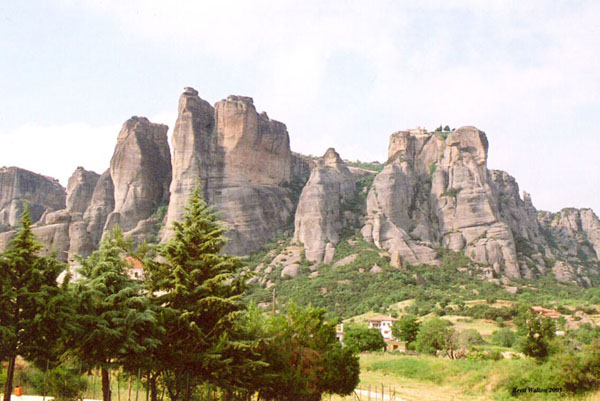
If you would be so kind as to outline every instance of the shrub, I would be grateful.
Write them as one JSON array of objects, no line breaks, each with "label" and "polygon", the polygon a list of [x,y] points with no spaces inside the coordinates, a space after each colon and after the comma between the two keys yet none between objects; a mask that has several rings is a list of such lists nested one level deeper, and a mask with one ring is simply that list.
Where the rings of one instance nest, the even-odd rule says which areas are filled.
[{"label": "shrub", "polygon": [[39,394],[51,394],[55,397],[56,401],[73,401],[81,399],[83,394],[87,388],[88,384],[86,378],[78,374],[76,370],[65,367],[59,367],[48,370],[44,378],[44,372],[37,371],[30,377],[30,381],[35,391]]},{"label": "shrub", "polygon": [[516,334],[508,328],[504,328],[493,332],[492,337],[492,343],[499,346],[506,347],[513,347],[516,341]]},{"label": "shrub", "polygon": [[456,345],[463,349],[469,349],[476,345],[480,345],[485,344],[480,334],[477,330],[473,329],[468,329],[458,333],[456,340]]}]

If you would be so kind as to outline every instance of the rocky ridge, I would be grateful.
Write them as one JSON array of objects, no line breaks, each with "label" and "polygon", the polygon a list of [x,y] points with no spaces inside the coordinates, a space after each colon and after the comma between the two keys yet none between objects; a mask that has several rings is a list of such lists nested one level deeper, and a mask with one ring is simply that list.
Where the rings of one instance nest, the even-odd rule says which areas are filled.
[{"label": "rocky ridge", "polygon": [[[506,172],[487,169],[488,140],[485,133],[474,127],[462,127],[452,131],[430,132],[420,128],[392,133],[388,148],[388,160],[379,172],[348,165],[333,148],[318,159],[292,153],[286,125],[258,112],[251,97],[230,96],[212,105],[199,97],[194,88],[185,88],[179,100],[178,115],[172,134],[172,155],[165,125],[152,123],[144,117],[132,117],[123,124],[109,167],[101,176],[78,166],[65,188],[49,178],[14,167],[0,169],[0,249],[12,237],[25,203],[30,205],[37,235],[60,259],[74,261],[69,255],[89,256],[104,234],[117,224],[136,241],[167,241],[172,234],[170,225],[182,217],[186,204],[195,187],[200,185],[208,202],[215,207],[229,228],[227,252],[244,256],[259,249],[276,234],[288,230],[292,244],[287,257],[273,256],[273,262],[256,270],[260,275],[284,263],[281,277],[293,278],[301,273],[301,259],[312,263],[312,276],[317,276],[319,265],[333,263],[338,243],[357,233],[388,259],[391,266],[402,269],[409,264],[440,264],[440,247],[464,253],[487,279],[502,282],[523,278],[532,279],[551,272],[559,280],[585,286],[592,285],[599,272],[600,246],[600,221],[591,209],[564,209],[557,213],[537,211],[526,191],[521,197],[518,182]],[[272,285],[265,279],[255,280],[264,285]],[[373,266],[363,266],[363,271],[373,271]]]}]

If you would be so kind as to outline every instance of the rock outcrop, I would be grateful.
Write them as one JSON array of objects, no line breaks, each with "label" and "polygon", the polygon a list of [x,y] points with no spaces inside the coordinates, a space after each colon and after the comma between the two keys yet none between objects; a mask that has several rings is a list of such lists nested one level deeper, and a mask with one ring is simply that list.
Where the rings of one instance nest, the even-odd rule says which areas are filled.
[{"label": "rock outcrop", "polygon": [[502,221],[486,165],[488,144],[485,134],[473,127],[464,127],[452,132],[434,134],[421,130],[401,131],[391,136],[386,167],[376,178],[368,197],[366,223],[362,232],[365,239],[390,252],[392,264],[400,267],[405,263],[436,263],[437,254],[434,249],[440,246],[456,251],[463,251],[475,261],[481,264],[492,266],[496,274],[504,274],[514,278],[521,278],[512,232],[506,223]]},{"label": "rock outcrop", "polygon": [[115,204],[113,212],[108,216],[105,231],[110,229],[117,223],[124,232],[139,231],[149,234],[143,222],[153,214],[161,204],[167,205],[169,198],[169,187],[171,180],[171,159],[167,135],[168,127],[164,125],[151,123],[146,117],[132,117],[124,123],[117,139],[117,144],[110,163],[110,172],[114,188],[114,196]]},{"label": "rock outcrop", "polygon": [[97,183],[100,176],[96,172],[86,170],[82,167],[78,167],[69,179],[66,191],[67,195],[66,200],[66,208],[69,213],[85,213],[85,212],[89,205]]},{"label": "rock outcrop", "polygon": [[178,116],[173,135],[173,180],[171,186],[171,198],[163,240],[169,239],[172,222],[179,219],[195,186],[200,184],[209,203],[215,205],[225,223],[229,225],[227,252],[240,255],[256,250],[268,239],[284,227],[291,218],[294,209],[292,183],[307,167],[301,158],[294,157],[290,150],[288,133],[284,124],[270,119],[265,113],[258,114],[250,97],[231,96],[217,103],[214,108],[198,97],[197,91],[187,87],[180,98]]},{"label": "rock outcrop", "polygon": [[39,220],[45,212],[58,210],[65,208],[65,189],[59,184],[57,180],[16,167],[2,167],[0,170],[0,232],[9,230],[18,224],[26,203],[29,207],[32,221],[35,222]]},{"label": "rock outcrop", "polygon": [[[171,156],[165,125],[152,123],[145,117],[132,117],[123,124],[109,168],[101,175],[78,166],[64,189],[56,180],[15,167],[0,168],[0,251],[13,236],[25,204],[29,205],[36,235],[46,246],[45,250],[74,263],[73,255],[87,256],[95,249],[104,234],[117,224],[136,242],[166,240],[172,235],[171,224],[181,219],[194,188],[201,185],[205,197],[228,227],[226,252],[241,255],[253,252],[294,222],[294,258],[285,257],[286,263],[273,263],[258,272],[266,275],[277,269],[281,277],[293,278],[302,273],[302,245],[311,270],[317,269],[319,263],[332,263],[342,234],[360,231],[364,239],[375,245],[393,267],[402,268],[409,264],[440,264],[439,247],[465,253],[487,279],[510,284],[511,279],[532,279],[551,273],[560,281],[586,286],[592,285],[591,277],[600,275],[600,220],[591,209],[564,209],[556,213],[537,211],[526,191],[521,197],[518,182],[506,172],[487,169],[488,142],[485,133],[472,126],[451,131],[429,132],[419,129],[396,132],[390,136],[387,161],[379,173],[347,165],[332,148],[318,159],[292,153],[286,125],[256,111],[252,97],[230,96],[212,105],[201,99],[193,88],[186,88],[180,98],[177,120],[173,131]],[[256,282],[268,286],[275,285],[266,276]],[[342,258],[333,267],[341,267],[351,259]],[[375,265],[370,271],[379,274],[385,269]]]},{"label": "rock outcrop", "polygon": [[318,263],[322,262],[329,263],[333,260],[336,245],[339,241],[341,232],[345,222],[343,206],[344,202],[349,202],[355,195],[356,187],[354,177],[339,155],[334,149],[330,148],[317,162],[306,185],[302,191],[295,216],[295,227],[294,240],[298,241],[304,245],[307,260]]},{"label": "rock outcrop", "polygon": [[108,216],[114,209],[115,205],[114,194],[114,187],[109,168],[98,179],[88,206],[84,215],[84,220],[87,224],[86,230],[90,235],[94,243],[98,243],[102,237]]},{"label": "rock outcrop", "polygon": [[214,127],[214,108],[207,102],[199,98],[197,91],[192,88],[186,88],[179,100],[178,115],[172,135],[172,179],[170,187],[170,198],[165,229],[162,240],[170,238],[173,221],[180,221],[183,215],[188,201],[196,185],[201,185],[204,189],[208,188],[208,182],[211,164],[211,145]]}]

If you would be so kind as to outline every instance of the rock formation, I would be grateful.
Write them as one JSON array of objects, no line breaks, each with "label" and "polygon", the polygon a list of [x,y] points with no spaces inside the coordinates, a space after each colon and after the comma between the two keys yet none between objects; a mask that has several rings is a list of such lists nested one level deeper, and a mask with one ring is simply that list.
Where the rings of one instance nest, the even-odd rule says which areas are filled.
[{"label": "rock formation", "polygon": [[304,244],[307,260],[318,263],[322,262],[329,263],[333,260],[336,245],[339,241],[344,222],[343,203],[349,201],[355,194],[355,180],[352,174],[339,155],[333,148],[329,148],[313,169],[309,179],[301,194],[295,217],[295,228],[294,239]]},{"label": "rock formation", "polygon": [[149,219],[161,204],[167,205],[169,198],[169,187],[171,180],[171,164],[166,125],[150,123],[148,119],[143,117],[132,117],[124,123],[117,139],[117,144],[110,163],[110,172],[114,188],[114,196],[115,204],[113,212],[108,216],[105,231],[110,229],[117,223],[125,233],[134,230],[149,234],[144,226],[143,220]]},{"label": "rock formation", "polygon": [[91,199],[98,180],[100,176],[96,172],[86,170],[82,167],[78,167],[69,179],[66,191],[67,195],[66,202],[66,208],[69,213],[85,213]]},{"label": "rock formation", "polygon": [[506,223],[502,221],[486,165],[488,144],[485,134],[473,127],[464,127],[452,132],[435,134],[420,130],[402,131],[391,135],[386,166],[376,178],[368,197],[366,223],[362,233],[365,239],[390,252],[393,265],[401,266],[405,263],[435,263],[436,255],[434,249],[440,246],[456,251],[463,251],[476,262],[493,267],[496,274],[504,274],[514,278],[521,278],[512,232]]},{"label": "rock formation", "polygon": [[87,224],[86,230],[91,236],[94,243],[98,243],[102,237],[104,231],[104,227],[109,214],[113,211],[115,206],[114,193],[114,187],[109,168],[98,179],[88,206],[84,215],[84,220]]},{"label": "rock formation", "polygon": [[65,208],[65,189],[59,184],[57,180],[16,167],[2,167],[0,170],[0,231],[6,231],[17,225],[26,203],[29,207],[32,221],[36,223],[46,211],[53,211]]},{"label": "rock formation", "polygon": [[[276,269],[280,277],[293,278],[300,274],[302,249],[313,271],[319,263],[332,263],[341,236],[358,231],[399,269],[409,264],[439,264],[439,247],[465,253],[489,280],[532,279],[551,273],[560,281],[589,286],[600,268],[600,220],[591,209],[564,209],[556,213],[537,211],[526,191],[521,197],[518,182],[506,172],[487,169],[488,137],[475,127],[463,127],[453,131],[431,132],[421,129],[396,132],[390,136],[387,161],[379,174],[346,164],[332,148],[317,160],[291,152],[287,126],[256,111],[252,97],[230,96],[213,106],[199,97],[196,90],[186,87],[180,98],[177,120],[173,131],[171,156],[165,125],[152,123],[143,117],[132,117],[123,124],[109,167],[101,176],[78,166],[64,189],[56,180],[15,167],[0,168],[0,251],[13,236],[25,203],[29,204],[36,235],[46,245],[46,252],[56,252],[59,259],[74,262],[73,255],[87,256],[96,248],[103,235],[117,224],[136,242],[166,240],[172,235],[171,224],[181,219],[196,184],[202,187],[205,197],[228,227],[226,252],[239,255],[250,254],[294,222],[294,257],[285,264],[271,264],[258,273],[268,274]],[[350,255],[334,264],[337,268],[348,262]],[[256,282],[274,286],[266,276]],[[376,273],[383,271],[378,265],[369,271]]]},{"label": "rock formation", "polygon": [[245,254],[257,249],[286,225],[291,218],[293,209],[291,182],[307,168],[301,159],[292,155],[289,145],[289,138],[285,125],[271,119],[264,113],[258,114],[250,97],[231,96],[217,103],[214,108],[198,97],[197,91],[187,87],[180,98],[178,116],[173,135],[173,180],[171,186],[171,197],[163,240],[169,238],[171,224],[182,216],[186,204],[195,186],[201,184],[208,202],[215,206],[230,229],[227,235],[229,240],[225,251],[235,254]]}]

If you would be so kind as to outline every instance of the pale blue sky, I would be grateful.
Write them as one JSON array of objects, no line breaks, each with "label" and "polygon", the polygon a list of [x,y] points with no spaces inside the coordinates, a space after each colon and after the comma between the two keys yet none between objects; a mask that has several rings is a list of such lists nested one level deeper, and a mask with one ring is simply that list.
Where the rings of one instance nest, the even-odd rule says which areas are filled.
[{"label": "pale blue sky", "polygon": [[424,127],[474,125],[486,132],[490,143],[489,167],[507,170],[532,197],[537,209],[557,210],[565,206],[591,207],[600,212],[600,174],[598,159],[600,115],[600,3],[591,1],[295,1],[95,1],[56,0],[0,2],[0,165],[16,165],[59,178],[63,184],[78,165],[100,172],[107,168],[120,126],[131,115],[141,115],[173,127],[179,95],[185,86],[195,87],[211,104],[231,94],[252,96],[258,109],[287,124],[293,150],[319,155],[333,145],[344,158],[384,161],[391,132],[418,126]]}]

